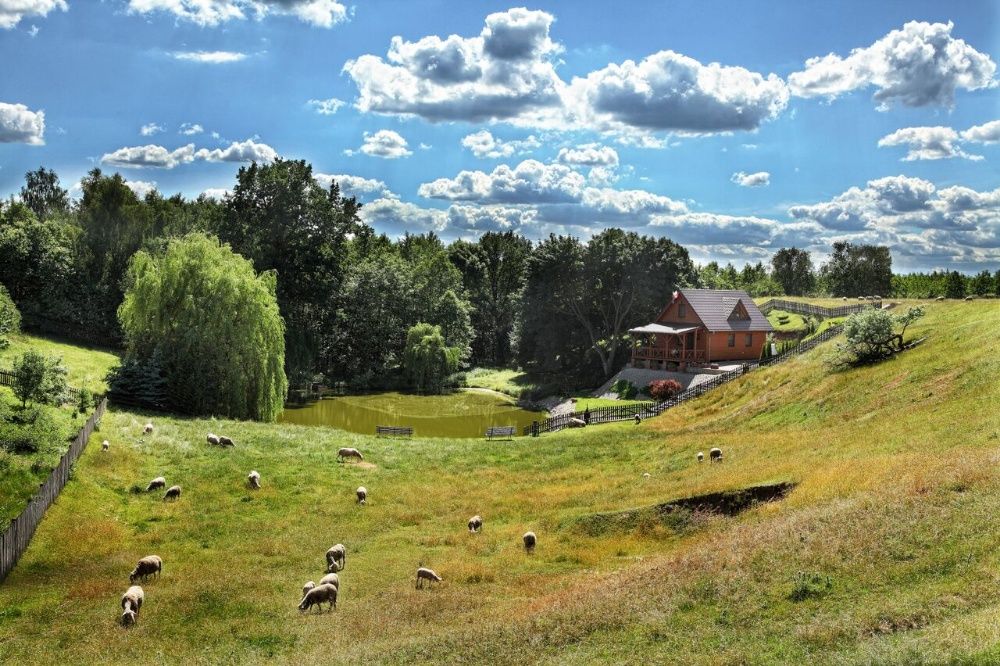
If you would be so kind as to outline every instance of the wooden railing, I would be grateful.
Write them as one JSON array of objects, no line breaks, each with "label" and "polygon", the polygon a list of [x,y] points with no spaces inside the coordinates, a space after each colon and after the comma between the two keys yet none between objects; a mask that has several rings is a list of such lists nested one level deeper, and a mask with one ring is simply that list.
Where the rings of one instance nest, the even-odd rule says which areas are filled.
[{"label": "wooden railing", "polygon": [[684,350],[673,348],[669,349],[653,346],[640,346],[633,349],[632,358],[636,359],[653,360],[670,360],[699,361],[704,360],[705,356],[704,350]]},{"label": "wooden railing", "polygon": [[863,302],[830,308],[801,302],[778,299],[770,299],[758,306],[762,313],[766,314],[775,309],[800,314],[820,316],[824,318],[841,317],[856,313],[869,308],[882,308],[882,301],[878,299],[867,299]]}]

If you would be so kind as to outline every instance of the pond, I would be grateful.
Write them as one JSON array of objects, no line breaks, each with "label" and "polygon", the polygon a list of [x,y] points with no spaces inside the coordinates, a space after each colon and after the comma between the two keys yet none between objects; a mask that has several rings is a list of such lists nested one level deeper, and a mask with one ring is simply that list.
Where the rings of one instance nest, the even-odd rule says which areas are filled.
[{"label": "pond", "polygon": [[279,418],[279,422],[307,425],[326,425],[357,433],[374,434],[376,425],[397,426],[410,426],[414,428],[414,437],[484,437],[487,427],[516,425],[518,434],[534,420],[543,420],[547,415],[543,412],[534,412],[520,409],[511,398],[495,392],[482,390],[465,390],[442,395],[403,394],[395,392],[329,397],[301,407],[287,406]]}]

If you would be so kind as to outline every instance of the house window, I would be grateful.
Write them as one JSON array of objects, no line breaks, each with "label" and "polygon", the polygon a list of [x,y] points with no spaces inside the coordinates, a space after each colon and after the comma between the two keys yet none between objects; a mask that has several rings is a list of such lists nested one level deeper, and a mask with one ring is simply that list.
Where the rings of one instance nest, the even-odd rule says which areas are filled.
[{"label": "house window", "polygon": [[686,318],[686,304],[681,302],[678,306],[678,318],[682,319]]},{"label": "house window", "polygon": [[729,334],[728,335],[728,347],[735,347],[735,341],[736,337],[735,333],[731,333]]},{"label": "house window", "polygon": [[745,346],[747,347],[751,347],[752,345],[753,337],[752,333],[749,333],[745,334]]}]

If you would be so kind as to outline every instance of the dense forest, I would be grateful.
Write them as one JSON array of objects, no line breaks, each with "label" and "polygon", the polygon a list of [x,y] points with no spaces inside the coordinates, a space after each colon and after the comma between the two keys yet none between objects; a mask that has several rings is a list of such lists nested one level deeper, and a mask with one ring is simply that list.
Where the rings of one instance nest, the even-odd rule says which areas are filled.
[{"label": "dense forest", "polygon": [[197,231],[214,237],[251,262],[255,271],[277,275],[276,298],[284,323],[286,375],[292,387],[316,380],[345,381],[359,388],[391,385],[406,380],[400,371],[409,330],[420,323],[435,327],[462,367],[516,365],[541,375],[558,373],[563,382],[591,384],[614,372],[627,356],[627,329],[654,317],[675,289],[686,286],[746,290],[753,296],[823,294],[837,296],[957,297],[998,293],[1000,271],[968,277],[957,273],[893,275],[888,247],[836,243],[828,260],[818,268],[806,250],[784,247],[769,264],[695,266],[685,248],[669,240],[610,228],[587,240],[554,235],[536,244],[516,234],[489,232],[476,239],[446,243],[432,233],[389,239],[361,221],[359,201],[342,195],[336,183],[322,187],[305,161],[280,160],[240,168],[233,189],[221,201],[203,196],[193,200],[152,191],[140,199],[120,175],[91,171],[81,182],[81,196],[73,201],[53,171],[42,168],[27,174],[20,195],[0,204],[0,279],[21,311],[24,327],[117,346],[125,342],[119,311],[129,284],[129,262],[137,252],[164,253],[170,239]]}]

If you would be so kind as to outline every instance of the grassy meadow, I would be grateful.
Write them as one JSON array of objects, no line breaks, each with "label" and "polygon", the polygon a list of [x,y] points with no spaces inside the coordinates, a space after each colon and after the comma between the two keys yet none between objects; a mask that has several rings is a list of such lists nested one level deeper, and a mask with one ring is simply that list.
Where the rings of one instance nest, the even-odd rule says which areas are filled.
[{"label": "grassy meadow", "polygon": [[0,368],[9,369],[13,366],[14,360],[29,349],[33,349],[47,356],[61,357],[68,371],[67,380],[69,386],[76,388],[88,388],[95,393],[104,393],[107,389],[105,378],[109,370],[118,363],[118,356],[108,350],[21,333],[9,337],[10,344],[6,349],[0,350]]},{"label": "grassy meadow", "polygon": [[[927,342],[880,365],[831,374],[823,362],[832,342],[790,361],[749,375],[640,425],[608,425],[504,442],[444,439],[388,440],[317,427],[241,423],[111,411],[95,437],[112,441],[107,454],[92,442],[18,567],[0,587],[0,663],[104,663],[137,659],[159,663],[521,663],[834,664],[997,663],[1000,659],[1000,473],[1000,308],[995,303],[927,303],[927,316],[910,329]],[[730,517],[697,513],[647,521],[631,531],[579,529],[589,515],[773,481],[797,482],[788,498]],[[348,547],[337,612],[302,615],[295,609],[303,582],[322,577],[325,550],[339,541]],[[163,577],[145,584],[146,598],[137,626],[125,631],[117,623],[129,571],[139,557],[154,553],[164,557]],[[176,504],[135,491],[160,474],[185,488]],[[434,568],[445,580],[427,591],[413,589],[418,564]],[[697,464],[694,453],[716,445],[726,452],[723,464]],[[225,451],[204,444],[207,431],[233,436],[237,447]],[[364,463],[337,463],[336,448],[347,445],[364,451]],[[519,536],[530,528],[540,539],[534,555],[524,554]],[[250,469],[260,470],[264,488],[252,493],[243,484]],[[465,521],[476,512],[486,519],[482,534],[469,535]],[[354,489],[368,487],[369,506],[354,504]],[[143,438],[140,427],[151,418],[157,430]]]}]

